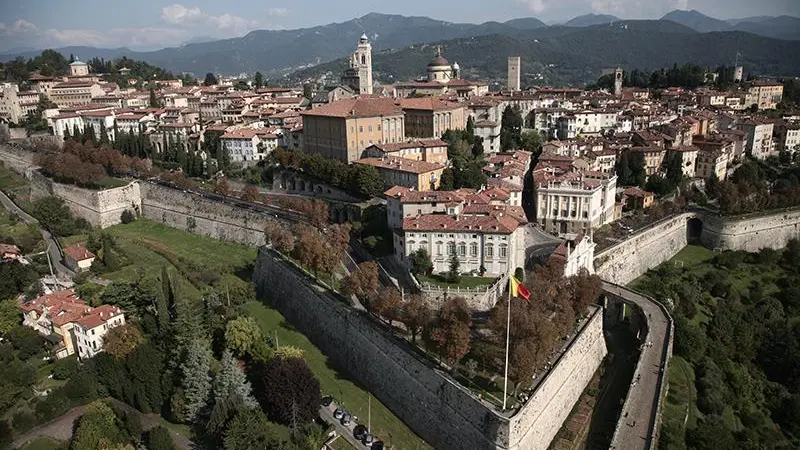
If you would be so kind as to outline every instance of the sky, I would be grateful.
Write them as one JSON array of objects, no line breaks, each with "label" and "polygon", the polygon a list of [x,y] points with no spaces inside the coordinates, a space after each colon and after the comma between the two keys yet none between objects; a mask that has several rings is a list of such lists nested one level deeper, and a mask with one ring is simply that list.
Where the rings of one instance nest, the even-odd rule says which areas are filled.
[{"label": "sky", "polygon": [[270,0],[240,0],[224,2],[217,0],[199,0],[185,3],[151,0],[122,1],[110,0],[0,0],[0,51],[83,45],[105,48],[125,46],[137,50],[149,50],[180,45],[197,38],[220,38],[237,37],[257,29],[292,29],[346,21],[371,12],[423,16],[454,22],[480,23],[491,20],[502,21],[522,17],[535,17],[546,22],[563,21],[575,16],[589,13],[612,14],[625,19],[655,19],[674,9],[695,9],[710,16],[724,19],[766,15],[784,15],[800,16],[800,0],[499,0],[492,2],[481,0],[459,0],[455,9],[451,1],[433,2],[426,0],[372,0],[367,7],[363,0],[339,0],[335,1],[303,0],[284,1]]}]

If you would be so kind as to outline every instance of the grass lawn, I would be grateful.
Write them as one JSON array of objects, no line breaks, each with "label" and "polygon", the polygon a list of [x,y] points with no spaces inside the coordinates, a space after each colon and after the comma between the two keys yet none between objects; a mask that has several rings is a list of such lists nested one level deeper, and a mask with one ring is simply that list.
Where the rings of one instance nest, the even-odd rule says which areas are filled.
[{"label": "grass lawn", "polygon": [[48,437],[39,437],[32,441],[21,449],[24,450],[54,450],[60,448],[61,442]]},{"label": "grass lawn", "polygon": [[671,259],[675,262],[680,261],[685,267],[692,266],[702,263],[709,260],[715,256],[714,252],[704,247],[695,245],[687,245]]},{"label": "grass lawn", "polygon": [[443,287],[456,288],[473,288],[480,287],[487,288],[494,284],[498,279],[495,277],[465,276],[461,276],[458,283],[449,283],[444,275],[436,274],[431,275],[420,275],[416,277],[421,284],[427,283]]},{"label": "grass lawn", "polygon": [[6,191],[15,189],[29,184],[27,180],[22,176],[1,164],[0,165],[0,190]]},{"label": "grass lawn", "polygon": [[[305,353],[304,357],[320,382],[323,395],[331,395],[354,415],[358,416],[361,423],[366,423],[368,412],[368,392],[342,373],[335,370],[328,358],[303,335],[295,330],[278,311],[269,308],[259,302],[251,302],[243,305],[244,312],[257,320],[265,334],[273,335],[277,332],[279,345],[291,345],[303,349]],[[373,434],[398,449],[426,449],[430,448],[387,408],[376,399],[372,397],[371,406],[371,422]]]},{"label": "grass lawn", "polygon": [[12,213],[0,207],[0,243],[9,237],[21,248],[23,252],[31,252],[44,250],[45,244],[40,232],[36,226],[27,224]]},{"label": "grass lawn", "polygon": [[[677,424],[682,431],[681,436],[685,434],[685,429],[692,429],[696,427],[697,422],[701,415],[696,406],[697,394],[695,384],[695,376],[694,369],[691,364],[680,356],[674,356],[671,360],[669,366],[668,379],[669,389],[666,401],[664,405],[663,421]],[[683,426],[685,420],[686,426]]]},{"label": "grass lawn", "polygon": [[355,450],[355,448],[348,440],[341,436],[339,436],[329,445],[331,449],[338,450]]}]

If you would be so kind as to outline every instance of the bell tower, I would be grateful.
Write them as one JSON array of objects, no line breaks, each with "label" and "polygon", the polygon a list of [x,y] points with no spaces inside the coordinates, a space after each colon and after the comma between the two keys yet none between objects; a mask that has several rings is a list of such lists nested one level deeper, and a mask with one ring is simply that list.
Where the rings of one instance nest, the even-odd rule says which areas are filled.
[{"label": "bell tower", "polygon": [[621,68],[617,67],[614,72],[614,95],[618,97],[622,95],[623,75],[623,71]]},{"label": "bell tower", "polygon": [[366,34],[363,34],[359,40],[358,46],[352,57],[352,67],[357,70],[359,78],[359,94],[372,94],[372,72],[371,49],[371,45]]}]

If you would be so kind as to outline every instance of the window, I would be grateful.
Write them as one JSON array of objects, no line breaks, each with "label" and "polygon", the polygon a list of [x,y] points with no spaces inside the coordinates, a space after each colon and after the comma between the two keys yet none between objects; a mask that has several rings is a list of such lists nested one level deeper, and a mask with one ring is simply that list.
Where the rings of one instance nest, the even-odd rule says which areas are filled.
[{"label": "window", "polygon": [[372,125],[368,125],[368,131],[371,132],[372,132]]},{"label": "window", "polygon": [[485,256],[488,258],[492,258],[493,256],[493,246],[492,244],[488,244],[485,248]]},{"label": "window", "polygon": [[477,243],[474,243],[474,242],[470,244],[470,254],[472,257],[476,257],[478,252],[478,247]]},{"label": "window", "polygon": [[462,242],[458,244],[458,255],[463,257],[464,256],[466,255],[466,244]]},{"label": "window", "polygon": [[359,132],[363,132],[363,126],[359,126]]},{"label": "window", "polygon": [[506,258],[507,256],[507,246],[505,245],[500,245],[499,250],[499,256],[502,258]]},{"label": "window", "polygon": [[452,255],[455,254],[456,250],[456,244],[452,242],[450,243],[448,243],[448,255]]},{"label": "window", "polygon": [[442,242],[436,242],[436,254],[437,256],[441,256],[442,254]]}]

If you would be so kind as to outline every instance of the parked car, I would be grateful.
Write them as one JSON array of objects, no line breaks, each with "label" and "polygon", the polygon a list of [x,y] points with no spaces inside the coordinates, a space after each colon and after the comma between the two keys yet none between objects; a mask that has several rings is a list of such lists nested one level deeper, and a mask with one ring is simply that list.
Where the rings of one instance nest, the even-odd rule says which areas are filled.
[{"label": "parked car", "polygon": [[346,411],[345,410],[341,408],[338,408],[334,411],[333,416],[336,420],[337,418],[337,420],[342,418]]},{"label": "parked car", "polygon": [[322,398],[322,400],[321,404],[326,407],[330,405],[333,401],[333,397],[331,396],[326,396]]},{"label": "parked car", "polygon": [[364,436],[368,434],[366,426],[359,424],[354,427],[353,433],[353,437],[358,440],[363,440]]},{"label": "parked car", "polygon": [[369,433],[367,433],[363,436],[362,440],[363,444],[368,446],[372,444],[374,440],[373,436]]},{"label": "parked car", "polygon": [[352,422],[352,417],[350,413],[345,412],[341,418],[341,424],[345,426],[349,426]]},{"label": "parked car", "polygon": [[372,443],[371,448],[373,450],[384,450],[384,443],[381,441],[376,441]]}]

